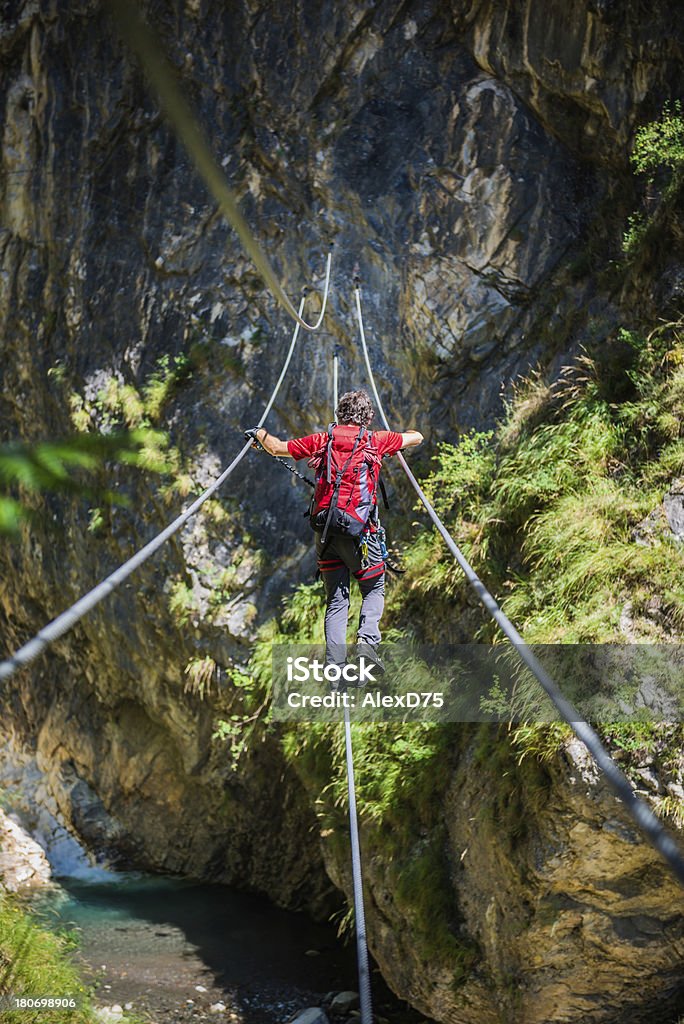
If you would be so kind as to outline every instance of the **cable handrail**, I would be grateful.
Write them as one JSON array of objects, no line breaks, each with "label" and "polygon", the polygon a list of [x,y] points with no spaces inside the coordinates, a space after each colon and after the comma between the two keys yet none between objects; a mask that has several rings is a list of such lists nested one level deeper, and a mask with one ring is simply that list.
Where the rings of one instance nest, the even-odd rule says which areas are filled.
[{"label": "cable handrail", "polygon": [[[323,318],[325,306],[315,324],[308,324],[296,310],[279,281],[268,259],[262,250],[238,207],[237,200],[222,169],[219,165],[192,109],[178,85],[175,74],[151,30],[139,12],[138,5],[130,0],[105,0],[127,45],[136,53],[141,65],[178,137],[182,141],[198,172],[218,204],[221,211],[237,234],[243,246],[274,297],[291,317],[304,329],[312,332],[318,329]],[[329,279],[331,253],[328,257],[327,274]]]},{"label": "cable handrail", "polygon": [[[205,490],[201,495],[170,524],[130,558],[42,629],[9,657],[0,662],[0,681],[10,678],[16,671],[32,662],[51,644],[70,630],[85,615],[110,594],[183,526],[220,487],[241,462],[254,442],[250,439],[227,467]],[[299,334],[300,324],[297,320],[288,352],[278,379],[259,421],[257,426],[262,426],[273,405],[289,367]],[[298,312],[303,313],[306,298],[303,294]]]},{"label": "cable handrail", "polygon": [[[537,679],[563,718],[587,748],[616,794],[625,804],[634,821],[652,845],[667,862],[679,882],[684,886],[684,856],[675,841],[655,814],[637,794],[629,780],[618,767],[596,733],[565,696],[479,578],[442,522],[408,466],[403,455],[398,452],[398,459],[408,479],[449,550],[461,568],[480,601],[513,646],[521,659]],[[370,384],[385,429],[391,430],[379,395],[370,361],[364,329],[359,286],[355,283],[356,310],[363,355]]]},{"label": "cable handrail", "polygon": [[363,891],[363,881],[357,809],[350,714],[348,706],[344,704],[345,752],[346,762],[352,868],[355,923],[361,1024],[372,1024],[372,1001]]}]

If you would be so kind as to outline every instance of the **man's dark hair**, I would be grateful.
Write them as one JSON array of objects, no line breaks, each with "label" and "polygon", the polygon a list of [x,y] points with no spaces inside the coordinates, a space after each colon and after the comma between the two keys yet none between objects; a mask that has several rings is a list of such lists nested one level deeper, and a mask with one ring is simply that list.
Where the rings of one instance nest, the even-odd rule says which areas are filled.
[{"label": "man's dark hair", "polygon": [[338,423],[342,425],[348,425],[353,424],[368,427],[374,416],[374,409],[368,394],[362,390],[346,392],[339,400],[336,412]]}]

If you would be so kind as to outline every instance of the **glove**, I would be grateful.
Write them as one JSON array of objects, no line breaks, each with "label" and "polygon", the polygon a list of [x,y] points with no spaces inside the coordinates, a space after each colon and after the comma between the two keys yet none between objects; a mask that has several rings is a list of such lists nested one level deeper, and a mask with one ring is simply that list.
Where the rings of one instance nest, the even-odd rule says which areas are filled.
[{"label": "glove", "polygon": [[257,433],[260,428],[258,427],[254,427],[248,429],[244,431],[244,436],[246,440],[252,440],[252,447],[258,449],[262,447],[260,443],[257,438]]}]

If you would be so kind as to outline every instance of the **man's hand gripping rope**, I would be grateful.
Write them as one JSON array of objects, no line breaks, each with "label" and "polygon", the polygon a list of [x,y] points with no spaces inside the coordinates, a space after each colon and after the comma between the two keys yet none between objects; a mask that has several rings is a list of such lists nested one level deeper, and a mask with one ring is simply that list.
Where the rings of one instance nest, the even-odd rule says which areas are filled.
[{"label": "man's hand gripping rope", "polygon": [[[282,458],[270,452],[263,442],[266,437],[268,437],[268,433],[264,427],[253,427],[244,431],[244,436],[246,440],[252,440],[252,447],[257,450],[261,449],[271,456],[291,473],[309,485],[310,487],[315,488],[315,482],[310,479],[299,472]],[[263,439],[259,438],[258,433],[262,429],[264,432]]]},{"label": "man's hand gripping rope", "polygon": [[264,429],[266,428],[255,427],[244,430],[244,436],[246,440],[252,440],[252,448],[266,450],[261,443],[258,437],[258,433],[259,429]]}]

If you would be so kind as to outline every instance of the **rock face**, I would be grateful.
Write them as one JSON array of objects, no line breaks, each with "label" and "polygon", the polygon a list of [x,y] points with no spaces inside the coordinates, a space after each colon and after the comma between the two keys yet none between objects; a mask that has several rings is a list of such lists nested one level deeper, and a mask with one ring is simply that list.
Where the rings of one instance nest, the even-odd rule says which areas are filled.
[{"label": "rock face", "polygon": [[612,0],[572,0],[561,6],[538,5],[532,0],[477,0],[461,3],[456,0],[451,5],[456,25],[467,41],[466,45],[482,68],[508,84],[534,112],[546,130],[565,142],[575,154],[588,160],[622,165],[640,107],[650,95],[669,92],[673,81],[681,80],[681,36],[670,20],[674,8],[665,0],[649,5],[648,10],[633,3],[619,4]]},{"label": "rock face", "polygon": [[[13,832],[13,838],[25,836],[30,848],[36,855],[36,863],[43,868],[37,875],[38,880],[64,876],[97,877],[101,870],[74,836],[74,831],[67,826],[62,816],[49,779],[39,768],[34,757],[30,755],[13,736],[5,740],[0,751],[0,791],[11,816],[7,821],[20,829]],[[16,847],[16,843],[9,841],[6,846],[11,857]],[[12,888],[5,877],[5,887]],[[26,845],[20,843],[19,852]]]},{"label": "rock face", "polygon": [[[569,1024],[582,1019],[610,1024],[676,1020],[682,1001],[681,951],[684,934],[684,900],[678,883],[640,834],[599,773],[583,745],[574,737],[566,742],[560,756],[544,764],[495,743],[482,744],[482,732],[464,730],[434,783],[444,794],[437,807],[412,803],[401,812],[414,818],[409,843],[392,839],[393,823],[364,822],[363,857],[369,943],[385,977],[390,977],[398,995],[435,1020],[458,1024]],[[330,834],[322,845],[331,877],[352,897],[351,871]],[[656,773],[644,767],[640,795],[652,793]],[[440,891],[434,875],[449,865],[438,907],[431,898]]]},{"label": "rock face", "polygon": [[664,496],[661,507],[655,510],[641,523],[634,529],[634,539],[638,544],[649,545],[657,537],[664,537],[679,542],[684,541],[684,480],[675,480]]},{"label": "rock face", "polygon": [[[485,1019],[497,1020],[503,1006],[509,1020],[541,1024],[582,1019],[652,1021],[654,1004],[674,1011],[681,995],[680,953],[684,929],[682,889],[644,841],[599,774],[582,744],[573,738],[547,780],[539,773],[541,792],[528,785],[527,793],[512,793],[506,807],[486,826],[468,820],[470,806],[483,806],[497,781],[493,772],[468,772],[468,758],[449,789],[447,817],[450,844],[467,932],[478,939],[498,993]],[[597,998],[597,992],[611,991],[610,1005]],[[512,803],[517,822],[509,818]]]},{"label": "rock face", "polygon": [[18,892],[30,888],[42,886],[50,882],[52,876],[49,863],[41,846],[21,826],[2,810],[0,810],[0,887],[13,892]]},{"label": "rock face", "polygon": [[[312,280],[319,290],[329,240],[336,242],[330,315],[323,335],[302,339],[269,425],[282,435],[306,432],[331,418],[331,352],[339,346],[342,389],[362,384],[350,283],[358,264],[372,358],[391,419],[441,438],[492,421],[510,382],[539,362],[558,369],[585,340],[604,336],[631,316],[625,298],[590,274],[594,263],[616,255],[624,226],[627,144],[637,122],[655,116],[681,83],[681,19],[675,2],[589,0],[338,3],[151,2],[146,9],[250,221],[292,296]],[[212,479],[242,443],[241,429],[257,420],[279,370],[292,331],[216,211],[186,155],[163,122],[140,73],[92,0],[7,3],[0,35],[0,355],[0,422],[3,438],[61,436],[78,424],[108,428],[143,420],[168,430],[175,451],[165,486],[114,467],[106,480],[129,504],[104,510],[48,497],[19,541],[0,550],[0,615],[5,646],[11,650],[159,531],[186,497]],[[3,716],[31,745],[59,813],[94,849],[143,865],[259,888],[281,903],[321,912],[331,905],[329,877],[348,890],[342,855],[319,845],[318,824],[302,782],[284,762],[277,736],[257,722],[246,744],[238,729],[227,742],[216,738],[217,719],[249,718],[230,673],[293,581],[309,578],[313,567],[301,512],[306,499],[254,453],[215,504],[3,694]],[[482,778],[468,774],[466,757],[437,816],[447,821],[461,929],[480,948],[480,972],[455,985],[453,967],[431,961],[407,910],[394,910],[381,861],[369,864],[371,944],[391,985],[432,1017],[447,1022],[637,1021],[675,984],[682,915],[675,891],[599,786],[582,792],[559,767],[552,814],[536,814],[520,850],[505,830],[475,828],[488,803]],[[658,284],[659,314],[677,297],[677,256],[663,245]],[[188,370],[156,401],[155,381],[179,364]],[[642,310],[652,308],[648,275],[628,295]],[[601,865],[618,861],[609,879]]]}]

